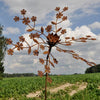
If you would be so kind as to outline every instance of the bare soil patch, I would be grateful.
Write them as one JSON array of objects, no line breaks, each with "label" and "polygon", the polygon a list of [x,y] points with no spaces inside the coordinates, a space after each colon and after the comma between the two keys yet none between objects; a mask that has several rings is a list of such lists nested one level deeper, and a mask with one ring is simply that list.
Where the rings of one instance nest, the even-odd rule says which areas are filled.
[{"label": "bare soil patch", "polygon": [[55,88],[50,89],[48,90],[52,93],[55,93],[59,91],[59,90],[63,90],[67,87],[69,87],[73,85],[74,84],[67,83],[65,84]]},{"label": "bare soil patch", "polygon": [[69,93],[67,93],[71,96],[78,92],[78,91],[83,90],[87,87],[87,83],[84,83],[80,84],[76,90],[73,90]]},{"label": "bare soil patch", "polygon": [[[81,83],[80,85],[78,83],[74,84],[73,84],[68,83],[64,84],[58,87],[54,88],[49,88],[47,89],[51,92],[49,93],[55,93],[59,91],[59,90],[63,90],[67,87],[70,87],[74,85],[79,85],[78,87],[78,89],[74,90],[73,90],[69,93],[67,93],[71,96],[81,90],[84,90],[86,88],[87,84],[88,83]],[[25,96],[29,98],[38,97],[41,93],[42,91],[38,91],[34,93],[29,93],[29,94]]]},{"label": "bare soil patch", "polygon": [[26,97],[30,98],[37,97],[41,94],[42,91],[37,91],[34,93],[29,93]]}]

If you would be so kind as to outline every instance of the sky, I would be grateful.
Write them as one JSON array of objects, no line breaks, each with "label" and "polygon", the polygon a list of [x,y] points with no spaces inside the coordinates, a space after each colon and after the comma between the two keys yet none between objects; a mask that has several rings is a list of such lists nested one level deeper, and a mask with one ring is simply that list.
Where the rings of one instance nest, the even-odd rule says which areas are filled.
[{"label": "sky", "polygon": [[[7,38],[12,38],[12,39],[15,43],[18,41],[18,37],[22,35],[26,38],[31,42],[28,37],[29,33],[26,32],[27,26],[24,25],[20,22],[15,23],[13,19],[15,15],[16,16],[20,16],[20,10],[25,9],[27,10],[27,15],[31,17],[32,16],[37,16],[37,28],[39,28],[42,26],[46,27],[51,21],[55,19],[55,13],[54,8],[59,7],[63,9],[63,7],[68,6],[69,9],[65,14],[68,18],[69,19],[61,24],[62,27],[67,29],[67,34],[62,37],[62,40],[65,36],[76,37],[76,38],[84,36],[89,35],[96,38],[96,40],[94,41],[89,41],[85,43],[76,43],[73,45],[69,47],[63,47],[64,49],[73,50],[81,56],[89,61],[92,61],[96,63],[96,64],[100,64],[100,0],[0,0],[0,24],[4,26],[3,33],[3,35]],[[37,57],[33,55],[28,55],[26,50],[20,52],[16,51],[15,52],[13,56],[7,55],[7,53],[6,52],[4,63],[5,69],[5,73],[33,73],[37,74],[38,69],[39,70],[44,70],[44,66],[40,64],[38,59],[42,57],[43,55],[41,51],[38,57]],[[58,64],[54,66],[56,67],[55,68],[51,68],[51,74],[67,74],[82,73],[82,75],[89,66],[86,63],[79,60],[73,59],[71,55],[66,53],[61,53],[57,52],[54,47],[52,52],[58,60]]]}]

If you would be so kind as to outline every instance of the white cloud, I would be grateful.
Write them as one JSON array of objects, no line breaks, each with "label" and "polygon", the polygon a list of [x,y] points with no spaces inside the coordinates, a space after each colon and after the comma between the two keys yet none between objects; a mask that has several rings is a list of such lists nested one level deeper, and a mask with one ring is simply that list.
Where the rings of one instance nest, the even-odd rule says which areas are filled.
[{"label": "white cloud", "polygon": [[[30,39],[29,35],[31,34],[27,33],[22,35],[24,36],[24,37],[27,42],[31,45],[33,45],[35,42],[31,39]],[[39,41],[37,42],[42,42],[41,39],[37,39],[39,38],[35,39]],[[27,45],[24,41],[23,46],[27,46]]]},{"label": "white cloud", "polygon": [[79,33],[80,35],[78,36],[83,37],[87,35],[96,36],[92,31],[91,33],[91,31],[87,26],[84,25],[80,27],[76,27],[74,33],[78,35]]},{"label": "white cloud", "polygon": [[85,25],[84,25],[80,27],[76,27],[75,30],[70,29],[72,28],[67,28],[67,33],[66,34],[61,36],[61,39],[64,40],[66,36],[67,37],[73,37],[77,38],[82,37],[86,37],[86,35],[89,35],[93,37],[96,37],[96,35],[92,32],[90,28]]},{"label": "white cloud", "polygon": [[92,29],[100,29],[100,22],[95,22],[89,25],[88,26]]},{"label": "white cloud", "polygon": [[20,32],[19,28],[13,27],[7,27],[3,32],[3,34],[20,34]]},{"label": "white cloud", "polygon": [[38,17],[40,21],[41,18],[41,22],[43,18],[44,19],[46,20],[46,15],[53,11],[53,8],[54,10],[56,6],[60,6],[61,8],[65,6],[69,6],[69,10],[68,13],[72,15],[71,17],[75,16],[73,15],[75,11],[80,10],[84,11],[83,12],[82,15],[88,14],[91,13],[89,14],[94,14],[94,8],[100,7],[100,0],[92,1],[91,3],[91,0],[80,0],[82,1],[78,0],[62,0],[64,1],[60,0],[4,0],[5,3],[7,3],[5,4],[9,6],[9,12],[13,14],[18,13],[19,13],[20,10],[24,8],[25,9],[30,13],[27,13],[32,15],[30,16],[34,15]]},{"label": "white cloud", "polygon": [[[65,6],[69,6],[69,9],[67,13],[65,14],[69,17],[74,17],[75,13],[75,11],[79,10],[83,11],[81,12],[83,13],[78,16],[83,16],[87,14],[87,13],[92,14],[94,14],[94,8],[100,7],[100,0],[96,0],[91,2],[91,0],[62,0],[64,1],[60,0],[1,0],[4,1],[9,7],[8,9],[10,14],[15,14],[19,13],[20,10],[24,8],[25,9],[29,12],[28,14],[37,16],[39,21],[41,21],[43,25],[45,19],[45,21],[51,20],[48,18],[46,18],[48,14],[52,17],[49,18],[53,19],[55,17],[49,12],[53,13],[53,8],[54,10],[56,6],[60,6],[62,8]],[[44,66],[39,63],[38,58],[38,57],[34,57],[33,55],[27,55],[27,51],[23,51],[23,53],[21,52],[14,52],[16,53],[12,56],[6,56],[5,61],[5,66],[6,72],[12,73],[19,72],[32,72],[37,73],[37,70],[43,70]],[[60,53],[56,51],[55,52],[55,48],[53,52],[52,52],[59,61],[58,65],[56,65],[56,68],[52,68],[51,71],[51,73],[64,74],[72,74],[77,72],[78,73],[84,73],[85,69],[89,66],[84,63],[85,62],[74,60],[70,54],[68,54]],[[67,49],[72,49],[82,52],[79,52],[81,56],[87,59],[87,60],[94,61],[98,64],[100,61],[100,54],[99,56],[100,48],[100,36],[97,37],[99,38],[95,41],[86,43],[79,44],[81,43],[76,44],[71,47],[67,47]],[[62,23],[61,25],[65,27],[62,28],[67,28],[67,34],[64,36],[68,36],[72,37],[73,36],[77,38],[80,37],[88,35],[96,36],[90,29],[89,27],[85,25],[80,27],[76,27],[73,31],[70,27],[72,24],[68,19],[67,22]],[[7,30],[6,28],[5,34],[12,33],[16,34],[15,33],[15,32],[19,33],[21,31],[17,29],[16,29],[17,31],[8,28]],[[24,34],[24,35],[29,42],[29,44],[32,44],[34,42],[29,38],[29,34]],[[42,52],[40,52],[40,56],[39,57],[43,57]],[[64,38],[62,35],[62,39]],[[77,17],[77,14],[76,15]]]},{"label": "white cloud", "polygon": [[[44,70],[44,66],[40,64],[38,58],[42,58],[41,57],[45,59],[45,55],[44,57],[42,51],[39,53],[39,57],[37,57],[33,55],[29,55],[28,56],[27,51],[22,51],[24,52],[20,51],[22,52],[15,52],[13,56],[7,56],[6,54],[5,63],[5,67],[6,71],[5,72],[13,73],[18,72],[30,72],[37,73],[38,70]],[[84,72],[88,66],[86,63],[79,60],[77,60],[73,59],[71,55],[70,54],[62,53],[57,52],[55,49],[53,49],[52,54],[53,54],[55,58],[56,57],[59,62],[57,65],[54,65],[57,67],[53,68],[51,66],[51,73],[54,74],[67,74],[80,73],[84,73]],[[93,41],[85,43],[76,43],[76,45],[68,46],[70,47],[65,47],[63,46],[64,49],[74,50],[75,52],[80,54],[80,56],[88,60],[89,61],[93,61],[98,64],[99,64],[100,58],[99,51],[100,53],[100,37],[98,34],[96,41]],[[86,26],[80,26],[82,27],[78,27],[74,30],[72,30],[69,28],[67,29],[70,34],[74,36],[79,37],[81,34],[81,36],[88,35],[88,34],[94,36],[95,36],[95,34],[91,32],[91,30]],[[29,41],[29,34],[24,34],[24,35]],[[31,40],[30,43],[31,45]]]},{"label": "white cloud", "polygon": [[[27,42],[31,45],[34,43],[32,39],[30,39],[29,34],[30,33],[25,33],[27,34],[23,34],[24,37]],[[27,46],[27,44],[25,43],[23,43],[23,46]]]},{"label": "white cloud", "polygon": [[72,24],[72,22],[71,21],[67,19],[67,20],[59,24],[58,23],[58,27],[62,27],[64,29],[69,28]]}]

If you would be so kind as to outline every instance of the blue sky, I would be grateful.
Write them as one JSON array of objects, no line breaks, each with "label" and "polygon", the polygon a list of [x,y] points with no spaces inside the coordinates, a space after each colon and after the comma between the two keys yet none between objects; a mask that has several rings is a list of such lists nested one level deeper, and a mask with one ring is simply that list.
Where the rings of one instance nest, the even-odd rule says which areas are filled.
[{"label": "blue sky", "polygon": [[[67,12],[64,14],[68,16],[68,20],[64,23],[62,23],[62,26],[67,29],[68,36],[73,36],[77,37],[87,35],[89,34],[90,35],[97,38],[98,39],[94,42],[90,42],[85,44],[77,44],[70,49],[76,49],[76,52],[80,53],[81,56],[87,58],[87,60],[96,62],[98,65],[100,62],[100,16],[100,0],[93,0],[95,1],[87,0],[62,0],[64,1],[60,0],[0,0],[0,24],[4,26],[3,35],[8,38],[12,38],[16,43],[18,40],[18,36],[23,35],[27,38],[28,34],[25,30],[26,28],[27,27],[20,22],[15,23],[13,19],[15,15],[16,16],[20,16],[20,10],[22,9],[26,9],[29,15],[30,16],[34,15],[37,16],[37,27],[40,27],[42,24],[44,27],[50,23],[50,21],[54,19],[55,18],[55,14],[54,9],[58,6],[62,8],[65,6],[68,6],[69,8],[68,12]],[[5,72],[9,73],[13,73],[18,72],[16,73],[25,72],[32,72],[37,73],[38,68],[39,69],[43,70],[43,67],[41,68],[38,62],[38,58],[28,55],[24,53],[23,54],[20,52],[14,52],[16,53],[12,56],[10,56],[6,55],[5,60]],[[66,56],[65,57],[60,54],[62,56],[58,56],[58,54],[55,54],[59,60],[59,64],[58,65],[57,64],[55,69],[51,69],[51,73],[60,74],[72,74],[77,72],[78,73],[84,73],[84,72],[88,66],[83,62],[74,60],[71,56],[66,54]],[[26,56],[26,59],[23,59],[25,58]],[[65,61],[62,60],[65,59]],[[92,51],[91,49],[92,47]],[[67,59],[67,63],[66,61]],[[72,62],[73,60],[73,64]],[[28,65],[28,69],[27,67]]]}]

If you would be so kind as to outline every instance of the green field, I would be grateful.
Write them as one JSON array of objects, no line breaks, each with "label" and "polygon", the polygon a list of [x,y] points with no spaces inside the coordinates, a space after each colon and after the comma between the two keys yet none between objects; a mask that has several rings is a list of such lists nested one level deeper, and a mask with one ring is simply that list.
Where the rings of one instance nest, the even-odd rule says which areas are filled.
[{"label": "green field", "polygon": [[[98,88],[100,85],[100,73],[95,73],[93,74],[87,74],[73,75],[69,75],[53,76],[49,76],[51,77],[53,82],[50,85],[48,82],[48,87],[56,87],[62,84],[65,84],[67,82],[72,84],[76,84],[78,81],[81,85],[82,82],[87,82],[87,86],[84,90],[80,91],[72,96],[69,96],[68,92],[68,88],[64,90],[61,90],[56,93],[50,93],[48,90],[48,100],[100,100],[100,90]],[[45,78],[43,77],[41,78],[37,76],[33,76],[35,77],[28,77],[12,78],[4,78],[4,79],[0,81],[0,100],[9,100],[9,98],[15,98],[12,100],[44,100],[44,93],[43,95],[44,89],[43,91],[45,84],[44,85]],[[37,91],[38,90],[43,90],[41,94],[41,96],[33,98],[28,98],[25,96],[29,93]],[[77,87],[70,87],[75,89]]]}]

